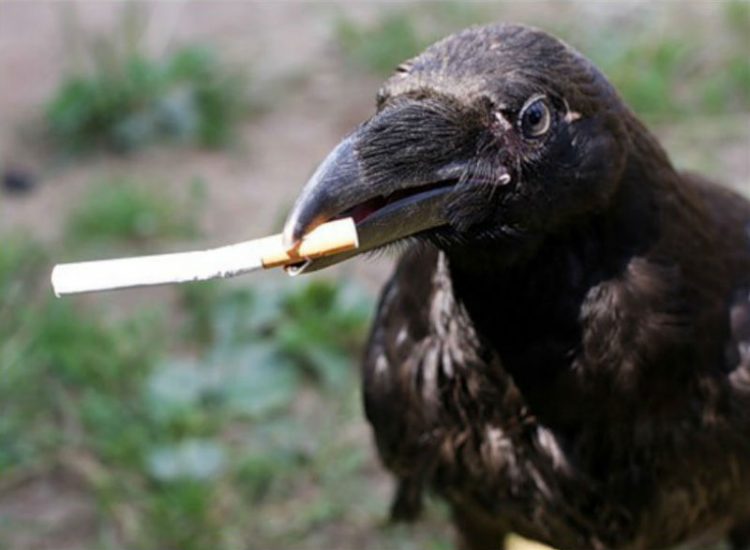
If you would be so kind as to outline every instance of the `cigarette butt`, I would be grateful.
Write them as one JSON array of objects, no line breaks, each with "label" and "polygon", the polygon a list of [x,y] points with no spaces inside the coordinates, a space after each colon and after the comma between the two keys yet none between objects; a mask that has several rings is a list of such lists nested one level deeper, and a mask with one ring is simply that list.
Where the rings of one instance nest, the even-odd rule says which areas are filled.
[{"label": "cigarette butt", "polygon": [[281,234],[208,250],[55,265],[50,279],[56,296],[80,293],[135,287],[188,282],[231,277],[259,269],[293,264],[358,248],[358,238],[354,222],[350,217],[321,225],[306,235],[296,247],[290,250],[284,247]]},{"label": "cigarette butt", "polygon": [[281,244],[281,235],[273,236],[274,241],[262,258],[263,267],[268,268],[284,266],[335,254],[358,248],[358,238],[355,224],[352,217],[322,224],[305,236],[295,248],[288,250]]}]

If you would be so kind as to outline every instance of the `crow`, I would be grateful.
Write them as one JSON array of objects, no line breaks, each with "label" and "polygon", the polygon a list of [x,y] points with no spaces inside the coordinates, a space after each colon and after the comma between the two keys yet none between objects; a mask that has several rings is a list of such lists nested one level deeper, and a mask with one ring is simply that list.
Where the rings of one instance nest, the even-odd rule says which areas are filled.
[{"label": "crow", "polygon": [[[397,480],[392,518],[409,520],[417,518],[425,490],[446,499],[464,549],[500,549],[509,531],[563,549],[655,549],[727,536],[736,549],[750,546],[750,204],[742,196],[698,176],[676,171],[662,147],[593,64],[568,45],[538,29],[509,23],[469,28],[440,41],[398,67],[377,94],[377,112],[335,147],[309,180],[288,217],[283,236],[290,246],[321,222],[352,215],[360,232],[360,253],[401,242],[402,256],[381,297],[363,365],[364,404],[381,459]],[[315,270],[351,257],[352,253],[308,262],[298,270]]]}]

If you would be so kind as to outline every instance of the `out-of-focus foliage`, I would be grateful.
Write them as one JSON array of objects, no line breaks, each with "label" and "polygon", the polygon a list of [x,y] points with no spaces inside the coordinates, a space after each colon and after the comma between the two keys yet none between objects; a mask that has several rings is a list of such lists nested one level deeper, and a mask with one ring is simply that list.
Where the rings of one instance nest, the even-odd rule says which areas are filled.
[{"label": "out-of-focus foliage", "polygon": [[636,39],[627,34],[607,34],[587,33],[578,45],[609,78],[630,106],[638,113],[651,119],[684,118],[750,110],[750,57],[747,52],[750,46],[747,3],[727,3],[727,30],[722,40],[715,43],[709,51],[702,43],[686,41],[683,34],[674,29],[665,32],[652,29],[638,35]]},{"label": "out-of-focus foliage", "polygon": [[105,243],[116,241],[141,242],[148,239],[195,236],[197,232],[195,215],[200,198],[200,183],[195,184],[189,196],[181,201],[167,194],[158,183],[139,181],[122,177],[115,177],[98,182],[92,186],[73,210],[67,224],[66,235],[69,241],[80,247],[88,244]]},{"label": "out-of-focus foliage", "polygon": [[[53,299],[50,292],[39,294],[43,264],[41,248],[26,239],[20,238],[4,244],[0,251],[0,277],[3,300],[0,309],[0,364],[2,368],[0,379],[0,471],[6,472],[43,462],[64,445],[78,444],[95,447],[113,457],[128,454],[129,433],[138,427],[130,424],[129,401],[154,350],[153,334],[149,337],[148,323],[103,323],[99,316],[81,316],[67,303]],[[123,405],[107,411],[106,419],[99,415],[102,396],[108,393],[117,396]],[[119,435],[100,438],[109,428],[98,421],[116,423]],[[75,433],[66,434],[63,427],[69,420]],[[86,425],[95,429],[91,432],[85,432]]]},{"label": "out-of-focus foliage", "polygon": [[[202,549],[229,548],[225,531],[239,528],[245,537],[300,537],[325,517],[342,513],[349,497],[325,495],[324,500],[305,505],[294,531],[246,531],[242,521],[227,527],[228,518],[216,512],[231,501],[237,513],[271,497],[283,502],[291,489],[319,475],[333,476],[361,463],[360,450],[327,448],[323,442],[338,438],[334,419],[341,407],[349,408],[356,374],[351,352],[361,346],[372,303],[352,285],[318,281],[250,289],[222,290],[210,283],[187,286],[182,295],[184,330],[169,335],[165,317],[150,311],[114,322],[99,311],[38,294],[46,267],[39,247],[24,239],[10,240],[0,250],[0,365],[0,467],[5,484],[33,469],[54,463],[84,474],[87,487],[100,500],[105,529],[125,547]],[[301,393],[308,391],[342,401],[338,407],[317,405],[314,415],[295,409]],[[118,519],[126,511],[139,527],[131,532],[121,531]],[[188,345],[192,354],[167,352]],[[259,517],[251,529],[259,529],[264,522]]]},{"label": "out-of-focus foliage", "polygon": [[[689,43],[679,28],[666,30],[644,24],[641,18],[632,22],[639,32],[612,33],[610,28],[592,23],[584,29],[568,20],[548,30],[567,40],[596,63],[636,112],[649,118],[682,117],[730,112],[734,110],[750,110],[750,15],[747,1],[734,1],[725,3],[726,32],[721,41],[715,41],[709,51],[699,42]],[[467,4],[439,2],[426,9],[414,4],[388,10],[371,22],[363,23],[342,17],[338,20],[337,36],[342,54],[353,65],[379,75],[388,75],[400,63],[415,55],[432,42],[471,23],[490,22],[503,15],[501,9],[492,10],[488,4]]]},{"label": "out-of-focus foliage", "polygon": [[216,147],[226,145],[232,138],[235,125],[247,110],[247,102],[243,95],[244,80],[239,74],[230,71],[219,62],[216,52],[211,48],[199,46],[184,47],[160,59],[153,59],[135,47],[119,48],[113,44],[99,43],[92,52],[93,63],[89,70],[68,75],[46,108],[47,121],[52,137],[64,149],[75,152],[103,149],[127,152],[161,141]]},{"label": "out-of-focus foliage", "polygon": [[436,2],[429,5],[429,10],[414,3],[384,11],[382,16],[369,23],[364,23],[342,16],[337,21],[336,32],[341,51],[350,64],[380,75],[386,75],[393,71],[399,64],[417,54],[430,43],[455,30],[481,21],[486,15],[482,5],[462,2]]},{"label": "out-of-focus foliage", "polygon": [[15,312],[14,308],[23,306],[23,301],[27,296],[33,283],[33,274],[38,271],[44,260],[45,255],[41,247],[18,234],[3,235],[2,245],[0,249],[0,295],[2,299],[0,303],[0,327],[5,322],[10,322]]},{"label": "out-of-focus foliage", "polygon": [[[180,326],[170,331],[169,316],[148,308],[133,316],[112,320],[106,313],[72,301],[54,299],[46,287],[47,253],[28,238],[5,236],[0,252],[0,466],[2,487],[39,470],[54,468],[77,475],[100,504],[102,540],[116,541],[116,548],[232,549],[231,536],[262,541],[259,547],[305,536],[320,522],[346,512],[350,491],[331,491],[299,506],[296,523],[288,530],[268,526],[262,513],[250,522],[219,513],[231,502],[234,514],[260,506],[277,506],[322,475],[334,486],[336,473],[358,470],[363,451],[343,442],[335,426],[340,411],[351,408],[357,372],[352,358],[361,345],[373,303],[352,284],[318,280],[232,289],[217,283],[193,284],[180,289]],[[105,239],[111,244],[181,235],[182,219],[168,206],[176,202],[167,193],[155,193],[129,180],[99,181],[67,224],[77,246],[87,239]],[[314,409],[298,410],[299,396],[308,392]],[[157,227],[143,230],[141,216],[152,218]],[[121,523],[123,515],[130,518],[129,527]],[[0,521],[0,544],[6,533]],[[341,402],[332,408],[331,398]]]},{"label": "out-of-focus foliage", "polygon": [[424,40],[419,37],[411,20],[403,14],[394,12],[388,14],[371,27],[361,26],[347,19],[342,18],[339,22],[338,29],[338,37],[343,51],[350,57],[352,62],[380,74],[386,74],[392,71],[401,62],[417,54],[424,45]]},{"label": "out-of-focus foliage", "polygon": [[[206,283],[187,287],[182,296],[190,314],[187,318],[187,334],[196,340],[209,343],[213,350],[210,362],[218,356],[226,358],[222,363],[229,364],[236,358],[238,364],[276,364],[293,365],[294,377],[305,376],[334,390],[340,382],[346,383],[351,372],[351,357],[358,352],[364,326],[372,308],[372,302],[351,283],[343,282],[337,286],[325,281],[314,280],[294,292],[285,292],[280,286],[218,294],[214,284]],[[272,392],[257,388],[246,391],[258,393],[255,405],[252,398],[245,399],[247,407],[257,407],[258,402],[273,401]],[[252,343],[251,350],[244,356],[240,347]],[[278,376],[283,369],[274,367],[274,373],[269,372],[267,376]],[[279,387],[287,386],[288,380],[278,379]],[[265,342],[262,346],[254,344],[260,341]]]}]

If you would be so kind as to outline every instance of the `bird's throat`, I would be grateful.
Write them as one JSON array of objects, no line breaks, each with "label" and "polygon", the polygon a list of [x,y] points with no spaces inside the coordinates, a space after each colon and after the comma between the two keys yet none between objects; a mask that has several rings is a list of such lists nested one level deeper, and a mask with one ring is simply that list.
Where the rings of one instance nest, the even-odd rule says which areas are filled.
[{"label": "bird's throat", "polygon": [[577,382],[571,371],[582,344],[581,316],[588,294],[602,282],[620,278],[632,259],[650,248],[659,235],[656,214],[647,193],[639,192],[637,186],[625,183],[619,191],[612,209],[586,218],[560,232],[530,242],[524,250],[514,252],[513,261],[488,259],[484,262],[470,261],[471,255],[448,254],[456,301],[463,305],[480,335],[499,356],[502,367],[510,373],[536,414],[543,415],[548,411],[550,425],[575,425],[577,417],[587,412],[576,407],[575,395],[585,402],[585,388],[576,387]]}]

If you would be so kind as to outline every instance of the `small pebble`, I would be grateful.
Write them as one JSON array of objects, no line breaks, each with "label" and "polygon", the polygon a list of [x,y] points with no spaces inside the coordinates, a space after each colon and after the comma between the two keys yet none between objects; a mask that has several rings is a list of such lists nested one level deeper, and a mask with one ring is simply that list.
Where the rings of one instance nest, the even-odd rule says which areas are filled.
[{"label": "small pebble", "polygon": [[29,193],[35,188],[37,182],[34,176],[28,171],[20,169],[7,169],[2,172],[2,188],[5,193],[19,195]]}]

